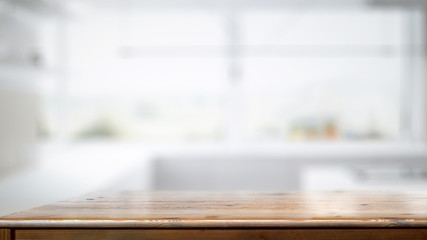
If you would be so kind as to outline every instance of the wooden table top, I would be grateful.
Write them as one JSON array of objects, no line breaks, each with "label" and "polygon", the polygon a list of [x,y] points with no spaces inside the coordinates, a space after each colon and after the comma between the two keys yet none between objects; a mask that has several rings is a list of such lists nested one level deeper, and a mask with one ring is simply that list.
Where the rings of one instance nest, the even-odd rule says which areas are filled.
[{"label": "wooden table top", "polygon": [[376,228],[380,227],[397,228],[427,227],[427,192],[345,192],[336,191],[332,192],[103,192],[90,194],[77,198],[59,202],[5,216],[0,218],[0,228]]}]

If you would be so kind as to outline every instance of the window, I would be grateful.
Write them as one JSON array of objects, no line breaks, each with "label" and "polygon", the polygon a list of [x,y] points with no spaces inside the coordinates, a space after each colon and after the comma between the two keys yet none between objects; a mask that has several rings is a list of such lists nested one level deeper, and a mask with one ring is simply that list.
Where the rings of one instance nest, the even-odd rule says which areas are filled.
[{"label": "window", "polygon": [[403,23],[404,12],[393,10],[361,9],[310,10],[249,11],[242,14],[240,20],[242,32],[242,66],[244,75],[242,81],[244,104],[245,133],[252,138],[273,138],[285,140],[329,140],[336,139],[351,140],[370,139],[395,140],[399,138],[399,110],[400,98],[399,87],[404,69]]},{"label": "window", "polygon": [[417,48],[415,33],[421,22],[421,12],[417,9],[363,6],[353,7],[272,7],[256,8],[243,6],[232,10],[220,8],[171,8],[104,10],[94,11],[89,15],[79,15],[64,23],[65,35],[57,52],[62,52],[64,73],[60,79],[58,91],[46,95],[46,100],[60,98],[60,106],[46,104],[46,127],[54,138],[60,135],[65,139],[76,140],[99,138],[148,142],[190,142],[263,141],[284,142],[307,141],[397,141],[405,138],[407,132],[416,132],[411,121],[414,108],[406,109],[411,102],[409,93],[420,80],[418,62],[422,58],[409,49]]}]

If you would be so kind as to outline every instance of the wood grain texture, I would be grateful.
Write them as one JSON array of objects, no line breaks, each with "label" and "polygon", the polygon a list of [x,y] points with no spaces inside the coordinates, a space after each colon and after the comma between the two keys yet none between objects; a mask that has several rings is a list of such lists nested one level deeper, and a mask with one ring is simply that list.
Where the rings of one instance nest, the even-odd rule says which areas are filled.
[{"label": "wood grain texture", "polygon": [[197,240],[201,239],[206,240],[279,240],[287,239],[298,240],[339,240],[343,239],[350,240],[395,240],[399,239],[406,240],[422,240],[427,239],[427,229],[329,229],[269,229],[264,230],[260,229],[252,230],[198,230],[194,229],[190,230],[173,230],[169,229],[155,230],[150,229],[142,230],[123,229],[107,230],[106,229],[100,230],[51,230],[16,230],[16,240],[97,240],[101,239],[106,240],[156,240],[160,239],[165,240]]},{"label": "wood grain texture", "polygon": [[0,240],[11,240],[11,229],[1,229],[0,227]]},{"label": "wood grain texture", "polygon": [[11,228],[127,228],[344,228],[376,228],[380,227],[403,228],[418,227],[427,228],[427,192],[401,192],[397,193],[373,192],[105,192],[91,194],[66,201],[59,202],[10,215],[0,218],[0,227]]}]

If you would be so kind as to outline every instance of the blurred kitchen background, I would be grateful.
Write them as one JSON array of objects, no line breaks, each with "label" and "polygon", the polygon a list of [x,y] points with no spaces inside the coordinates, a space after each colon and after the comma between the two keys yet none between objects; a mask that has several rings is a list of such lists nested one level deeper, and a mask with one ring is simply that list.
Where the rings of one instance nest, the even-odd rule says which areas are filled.
[{"label": "blurred kitchen background", "polygon": [[117,190],[427,190],[426,50],[427,2],[422,0],[71,0],[0,0],[0,215],[99,190],[111,189]]}]

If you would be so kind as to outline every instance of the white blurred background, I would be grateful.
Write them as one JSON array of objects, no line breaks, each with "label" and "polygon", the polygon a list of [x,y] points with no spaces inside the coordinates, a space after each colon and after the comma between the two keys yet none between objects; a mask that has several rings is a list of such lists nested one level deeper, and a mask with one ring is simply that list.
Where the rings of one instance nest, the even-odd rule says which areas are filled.
[{"label": "white blurred background", "polygon": [[99,190],[427,190],[426,108],[427,92],[425,71],[427,2],[420,0],[222,0],[0,0],[0,215]]}]

